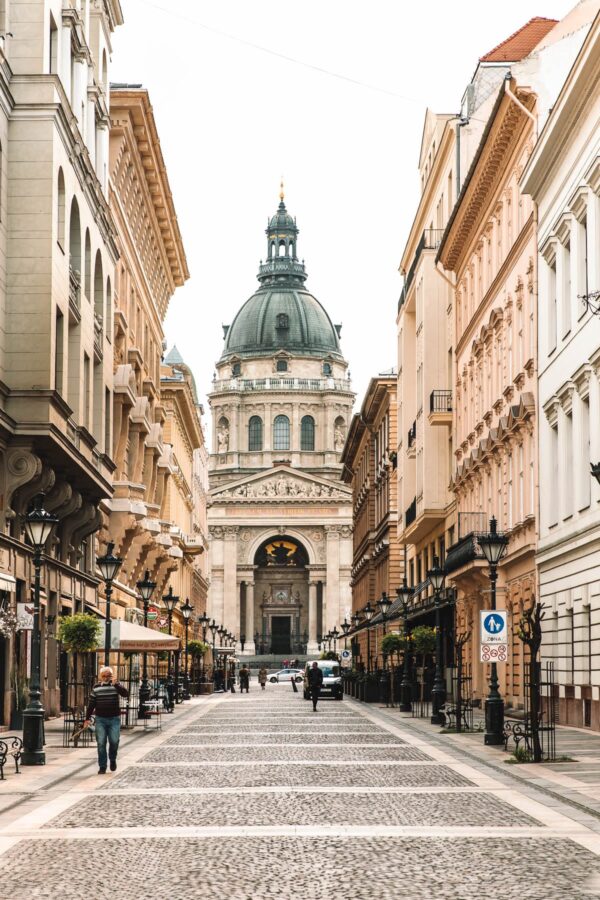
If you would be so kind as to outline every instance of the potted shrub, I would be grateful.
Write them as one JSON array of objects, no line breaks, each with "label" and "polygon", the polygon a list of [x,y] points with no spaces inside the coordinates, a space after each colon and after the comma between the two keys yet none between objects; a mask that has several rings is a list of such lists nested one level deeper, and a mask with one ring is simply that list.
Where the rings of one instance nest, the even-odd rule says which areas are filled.
[{"label": "potted shrub", "polygon": [[11,687],[14,692],[15,700],[15,707],[11,710],[10,723],[10,728],[16,730],[22,730],[23,726],[23,712],[27,707],[29,700],[29,682],[25,675],[21,674],[16,667],[11,672]]},{"label": "potted shrub", "polygon": [[198,640],[190,640],[188,643],[188,652],[192,660],[192,684],[194,693],[212,693],[213,686],[211,682],[202,682],[199,678],[199,669],[201,661],[209,649],[209,645],[202,641]]},{"label": "potted shrub", "polygon": [[374,703],[379,701],[379,677],[377,673],[371,672],[366,675],[364,681],[364,701],[368,703]]},{"label": "potted shrub", "polygon": [[412,631],[412,640],[415,653],[424,657],[435,652],[436,638],[435,628],[428,626],[417,626]]},{"label": "potted shrub", "polygon": [[101,624],[99,619],[89,614],[79,613],[74,615],[59,618],[58,639],[62,644],[64,649],[73,653],[80,653],[91,652],[97,649],[101,634]]}]

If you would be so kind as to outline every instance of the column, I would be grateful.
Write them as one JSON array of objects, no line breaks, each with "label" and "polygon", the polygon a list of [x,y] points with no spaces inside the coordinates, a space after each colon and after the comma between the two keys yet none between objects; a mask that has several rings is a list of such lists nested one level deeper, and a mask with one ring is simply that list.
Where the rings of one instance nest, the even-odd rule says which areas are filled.
[{"label": "column", "polygon": [[310,655],[318,652],[317,637],[317,581],[309,581],[309,596],[308,619],[308,630],[309,638],[307,652]]},{"label": "column", "polygon": [[325,632],[332,630],[335,626],[339,626],[340,586],[339,581],[340,559],[340,525],[325,525],[326,539],[326,587],[324,599],[323,627]]},{"label": "column", "polygon": [[237,589],[237,550],[238,526],[226,526],[224,531],[224,610],[222,626],[236,635],[239,627],[239,597]]},{"label": "column", "polygon": [[255,582],[246,582],[246,612],[245,629],[246,639],[244,653],[246,655],[252,655],[256,652],[254,640],[255,629],[254,608],[254,594]]}]

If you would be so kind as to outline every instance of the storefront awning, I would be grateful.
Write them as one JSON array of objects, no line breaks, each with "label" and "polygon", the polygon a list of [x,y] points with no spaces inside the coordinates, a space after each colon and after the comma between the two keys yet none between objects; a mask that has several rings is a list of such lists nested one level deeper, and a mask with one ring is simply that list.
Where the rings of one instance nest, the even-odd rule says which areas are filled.
[{"label": "storefront awning", "polygon": [[[130,652],[147,652],[174,651],[180,649],[180,642],[179,638],[123,620],[111,620],[111,649],[115,651]],[[100,640],[98,645],[99,649],[104,648],[104,627],[103,627]]]},{"label": "storefront awning", "polygon": [[10,592],[14,592],[16,588],[16,581],[15,577],[7,573],[0,571],[0,590]]}]

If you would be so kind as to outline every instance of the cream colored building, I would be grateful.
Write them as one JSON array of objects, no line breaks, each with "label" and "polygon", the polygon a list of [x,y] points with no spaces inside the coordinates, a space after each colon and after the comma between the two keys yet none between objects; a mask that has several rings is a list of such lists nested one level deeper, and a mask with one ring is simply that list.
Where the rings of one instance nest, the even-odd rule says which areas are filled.
[{"label": "cream colored building", "polygon": [[[42,686],[46,711],[57,713],[68,669],[55,638],[57,616],[97,606],[93,535],[100,525],[99,502],[112,494],[111,404],[113,295],[118,251],[114,223],[109,209],[106,170],[109,116],[108,76],[112,32],[123,21],[119,0],[87,5],[47,0],[26,3],[12,0],[0,6],[0,235],[0,469],[2,504],[0,511],[0,579],[5,608],[16,600],[30,602],[33,576],[30,550],[24,545],[23,520],[36,493],[45,492],[44,506],[59,518],[42,570]],[[11,639],[0,638],[0,723],[8,725],[14,704],[15,673],[22,681],[29,673],[26,633]]]},{"label": "cream colored building", "polygon": [[538,209],[539,277],[538,358],[540,491],[539,496],[539,541],[537,551],[539,598],[546,606],[542,658],[552,663],[559,692],[559,722],[600,730],[600,502],[600,487],[590,473],[590,463],[600,463],[600,334],[598,320],[592,317],[581,297],[600,290],[600,29],[598,14],[541,133],[521,180],[523,190],[530,194]]},{"label": "cream colored building", "polygon": [[350,574],[352,562],[352,494],[341,480],[341,460],[354,399],[339,341],[340,326],[333,325],[322,305],[305,289],[306,271],[298,256],[298,227],[286,209],[283,198],[267,229],[267,258],[259,267],[260,286],[225,330],[225,343],[209,398],[213,422],[213,451],[210,462],[210,505],[208,518],[211,541],[209,615],[239,637],[244,636],[245,652],[297,653],[316,650],[319,637],[339,623],[350,612]]}]

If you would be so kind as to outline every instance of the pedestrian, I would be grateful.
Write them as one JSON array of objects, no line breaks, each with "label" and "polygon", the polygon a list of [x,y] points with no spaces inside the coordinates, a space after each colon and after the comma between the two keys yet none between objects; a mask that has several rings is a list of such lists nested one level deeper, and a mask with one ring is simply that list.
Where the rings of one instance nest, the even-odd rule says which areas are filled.
[{"label": "pedestrian", "polygon": [[317,712],[317,704],[320,694],[323,681],[323,673],[319,666],[317,661],[314,661],[308,673],[308,686],[313,705],[313,711]]},{"label": "pedestrian", "polygon": [[100,668],[99,681],[92,689],[88,703],[86,714],[85,727],[90,725],[91,716],[95,714],[95,730],[99,765],[98,774],[105,774],[107,767],[107,752],[106,745],[108,740],[108,758],[110,766],[110,770],[114,772],[117,768],[117,755],[119,743],[121,722],[119,697],[128,698],[129,691],[115,680],[113,670],[108,665]]},{"label": "pedestrian", "polygon": [[266,686],[268,675],[267,669],[264,665],[259,669],[258,678],[259,682],[263,691],[264,691]]},{"label": "pedestrian", "polygon": [[249,692],[249,688],[250,672],[245,663],[244,663],[239,671],[239,680],[240,690],[241,694],[245,690],[247,694]]}]

